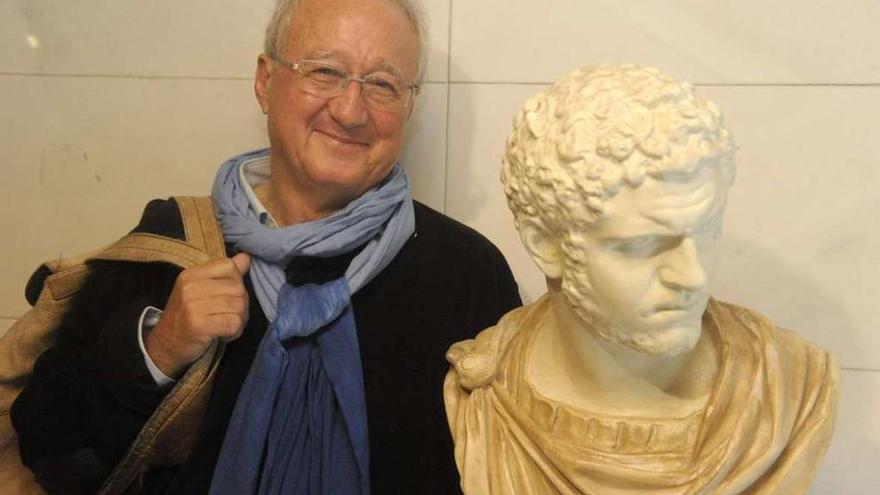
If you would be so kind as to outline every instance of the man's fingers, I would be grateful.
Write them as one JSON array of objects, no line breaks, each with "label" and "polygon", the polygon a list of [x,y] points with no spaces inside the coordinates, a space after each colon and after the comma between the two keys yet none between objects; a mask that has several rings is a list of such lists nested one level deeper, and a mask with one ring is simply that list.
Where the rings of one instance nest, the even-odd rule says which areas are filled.
[{"label": "man's fingers", "polygon": [[197,280],[209,278],[241,278],[243,274],[237,263],[246,264],[245,273],[250,263],[250,256],[242,252],[247,258],[246,262],[241,259],[234,261],[238,256],[231,258],[214,259],[200,265],[195,266],[183,271],[180,276],[185,280]]},{"label": "man's fingers", "polygon": [[216,315],[231,314],[245,315],[248,310],[248,299],[244,297],[231,295],[233,296],[218,296],[197,301],[195,301],[187,307],[192,326],[200,326],[198,322],[203,318],[207,319]]},{"label": "man's fingers", "polygon": [[174,306],[185,307],[193,304],[202,303],[220,297],[238,297],[247,299],[247,293],[243,283],[240,279],[228,278],[220,278],[218,279],[184,280],[179,282],[175,290]]},{"label": "man's fingers", "polygon": [[216,335],[225,342],[234,340],[240,337],[246,324],[247,316],[245,315],[226,313],[228,314],[221,314],[213,315],[211,319],[217,330]]},{"label": "man's fingers", "polygon": [[251,262],[251,258],[249,254],[245,253],[239,253],[231,258],[239,274],[243,276],[247,273],[250,267]]},{"label": "man's fingers", "polygon": [[[240,254],[231,258],[215,259],[187,269],[179,275],[157,326],[148,336],[148,352],[157,364],[161,361],[160,370],[172,377],[199,357],[211,342],[218,337],[226,341],[233,340],[241,335],[249,316],[249,297],[242,278],[250,268],[251,258],[246,254]],[[160,346],[156,342],[165,343]]]}]

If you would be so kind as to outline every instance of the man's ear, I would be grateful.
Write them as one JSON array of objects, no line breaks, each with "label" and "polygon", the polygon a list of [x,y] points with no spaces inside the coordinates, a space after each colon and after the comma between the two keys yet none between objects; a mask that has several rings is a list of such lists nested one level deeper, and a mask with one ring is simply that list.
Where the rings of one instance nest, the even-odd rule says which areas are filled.
[{"label": "man's ear", "polygon": [[259,55],[255,72],[255,76],[254,89],[257,100],[260,105],[263,115],[267,114],[269,110],[269,90],[272,67],[272,62],[266,53]]},{"label": "man's ear", "polygon": [[518,226],[519,232],[524,245],[530,256],[547,278],[552,279],[561,279],[563,270],[563,260],[560,245],[560,239],[546,230],[543,226],[536,223],[530,220],[523,220]]},{"label": "man's ear", "polygon": [[411,104],[410,104],[407,112],[406,119],[408,120],[411,118],[415,108],[418,97],[418,95],[417,95],[412,98]]}]

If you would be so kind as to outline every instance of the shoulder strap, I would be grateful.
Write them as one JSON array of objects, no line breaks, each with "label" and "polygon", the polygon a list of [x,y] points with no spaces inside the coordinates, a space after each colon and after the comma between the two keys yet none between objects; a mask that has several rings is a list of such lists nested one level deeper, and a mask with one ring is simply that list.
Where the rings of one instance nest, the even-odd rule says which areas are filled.
[{"label": "shoulder strap", "polygon": [[48,290],[50,298],[56,300],[66,299],[76,293],[89,272],[87,260],[104,260],[150,262],[165,262],[185,269],[214,258],[225,257],[225,246],[220,226],[214,215],[213,202],[210,197],[174,197],[179,208],[184,229],[186,240],[180,240],[148,233],[130,233],[114,243],[94,251],[77,256],[49,261],[43,264],[48,270],[49,276],[40,283]]},{"label": "shoulder strap", "polygon": [[92,257],[92,259],[137,261],[146,262],[167,262],[185,269],[214,258],[225,257],[226,253],[221,229],[214,213],[213,202],[210,197],[195,197],[183,196],[174,198],[179,208],[186,238],[184,241],[146,233],[131,233]]},{"label": "shoulder strap", "polygon": [[[225,349],[225,343],[218,340],[194,363],[157,408],[139,433],[126,454],[118,463],[98,493],[104,495],[128,493],[143,473],[150,468],[181,465],[192,451],[197,440],[198,428],[205,413],[212,388],[214,378]],[[119,259],[168,262],[185,268],[215,258],[227,256],[222,232],[214,214],[213,203],[210,197],[175,197],[181,213],[186,238],[185,242],[147,234],[130,234],[99,255],[100,259]]]},{"label": "shoulder strap", "polygon": [[224,241],[221,229],[216,217],[212,198],[207,196],[203,197],[196,197],[182,196],[174,198],[181,212],[187,241],[191,245],[207,253],[211,258],[224,257],[226,253]]}]

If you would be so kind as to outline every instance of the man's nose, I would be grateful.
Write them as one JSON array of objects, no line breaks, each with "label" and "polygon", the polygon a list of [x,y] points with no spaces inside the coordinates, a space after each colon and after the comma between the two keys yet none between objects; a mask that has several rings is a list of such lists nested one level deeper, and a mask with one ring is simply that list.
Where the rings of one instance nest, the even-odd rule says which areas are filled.
[{"label": "man's nose", "polygon": [[681,290],[697,291],[703,289],[707,283],[707,273],[697,245],[692,238],[685,238],[679,245],[665,253],[658,274],[662,283],[668,287]]},{"label": "man's nose", "polygon": [[330,99],[328,102],[328,109],[335,120],[344,127],[351,128],[362,126],[366,124],[369,118],[368,108],[364,92],[363,83],[356,80],[351,80],[340,95]]}]

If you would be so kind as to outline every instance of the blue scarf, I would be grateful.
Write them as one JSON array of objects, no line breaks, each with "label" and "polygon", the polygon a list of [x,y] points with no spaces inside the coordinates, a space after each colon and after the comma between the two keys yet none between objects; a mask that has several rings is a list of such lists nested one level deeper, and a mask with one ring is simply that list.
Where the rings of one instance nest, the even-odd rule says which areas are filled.
[{"label": "blue scarf", "polygon": [[[212,480],[210,495],[289,494],[369,494],[369,451],[364,387],[356,327],[350,302],[351,296],[384,269],[393,259],[414,231],[414,214],[406,175],[398,164],[381,183],[328,218],[276,229],[264,226],[253,211],[240,182],[239,167],[248,162],[267,159],[269,150],[260,150],[235,157],[221,165],[212,192],[225,240],[253,256],[249,273],[260,304],[270,323],[237,399]],[[331,257],[350,252],[361,245],[365,246],[352,260],[343,277],[320,285],[310,284],[295,287],[285,282],[284,268],[295,256]]]}]

